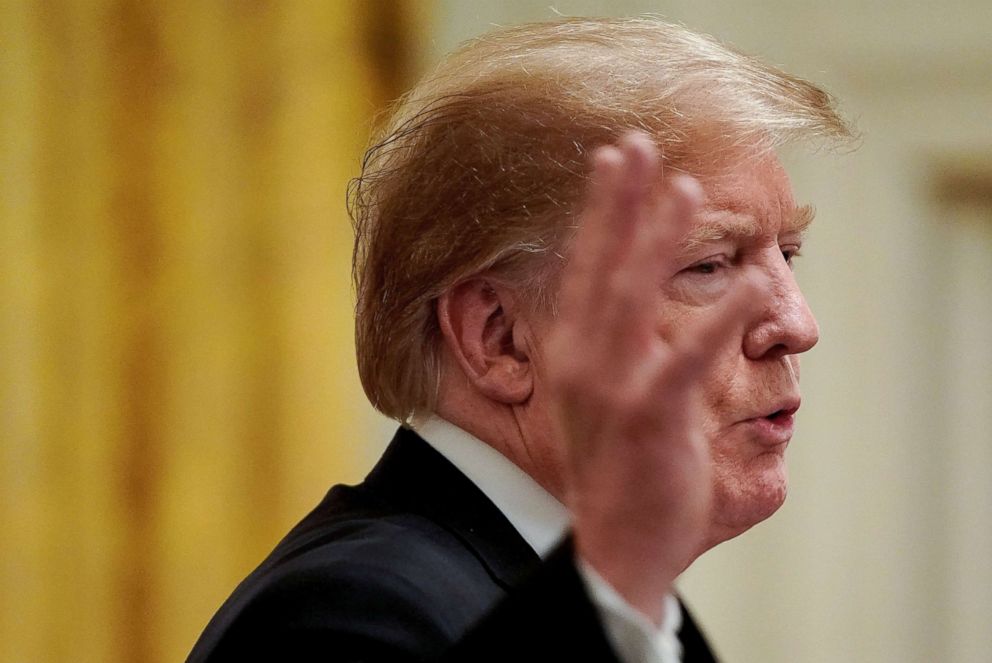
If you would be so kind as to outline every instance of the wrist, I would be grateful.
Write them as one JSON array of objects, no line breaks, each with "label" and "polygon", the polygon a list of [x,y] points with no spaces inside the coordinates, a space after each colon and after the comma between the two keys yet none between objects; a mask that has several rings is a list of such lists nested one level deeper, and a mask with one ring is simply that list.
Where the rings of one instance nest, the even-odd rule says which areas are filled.
[{"label": "wrist", "polygon": [[664,598],[671,593],[674,581],[686,564],[665,558],[667,552],[661,546],[651,546],[645,541],[622,536],[589,537],[583,535],[578,527],[573,537],[576,554],[581,563],[592,570],[632,607],[658,627],[664,622]]}]

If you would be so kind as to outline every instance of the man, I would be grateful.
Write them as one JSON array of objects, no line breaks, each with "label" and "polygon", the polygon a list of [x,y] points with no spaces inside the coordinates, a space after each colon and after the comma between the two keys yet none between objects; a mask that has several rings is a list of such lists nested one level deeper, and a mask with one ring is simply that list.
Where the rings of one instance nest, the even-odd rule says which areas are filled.
[{"label": "man", "polygon": [[362,382],[375,407],[405,424],[364,484],[334,489],[237,590],[206,629],[189,660],[507,660],[678,661],[713,660],[703,639],[672,593],[673,580],[699,555],[771,515],[786,497],[785,452],[800,403],[797,356],[816,344],[818,329],[790,269],[812,214],[796,204],[774,149],[796,138],[845,137],[847,129],[822,90],[678,26],[651,19],[569,19],[501,31],[465,45],[401,101],[381,140],[370,150],[351,194],[356,227],[357,341]]}]

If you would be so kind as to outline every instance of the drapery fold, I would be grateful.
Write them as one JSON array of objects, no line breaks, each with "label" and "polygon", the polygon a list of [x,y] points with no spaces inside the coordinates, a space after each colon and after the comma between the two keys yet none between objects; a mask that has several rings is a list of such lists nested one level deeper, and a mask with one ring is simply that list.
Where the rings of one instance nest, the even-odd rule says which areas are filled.
[{"label": "drapery fold", "polygon": [[373,115],[406,81],[413,35],[412,2],[166,2],[70,0],[4,3],[0,10],[0,242],[0,510],[5,534],[0,543],[0,660],[172,662],[183,658],[203,625],[235,584],[332,482],[357,479],[369,462],[364,440],[372,421],[354,372],[350,271],[351,231],[344,207],[345,182],[356,173]]}]

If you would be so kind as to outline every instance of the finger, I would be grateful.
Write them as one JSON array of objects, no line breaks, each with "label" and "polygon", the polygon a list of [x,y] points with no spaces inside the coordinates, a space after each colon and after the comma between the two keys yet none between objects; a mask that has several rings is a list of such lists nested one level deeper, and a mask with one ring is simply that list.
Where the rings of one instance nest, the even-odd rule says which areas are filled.
[{"label": "finger", "polygon": [[627,330],[625,338],[619,339],[621,347],[636,355],[646,352],[645,346],[650,344],[656,332],[658,292],[681,251],[682,241],[691,226],[702,197],[702,189],[694,178],[678,175],[661,185],[662,191],[647,213],[651,222],[644,232],[644,240],[630,258],[628,269],[629,290],[635,289],[640,296],[635,297],[634,292],[612,293],[609,306],[603,313]]},{"label": "finger", "polygon": [[642,375],[656,370],[656,357],[651,354],[656,333],[660,276],[657,253],[659,222],[654,213],[658,184],[659,164],[655,147],[643,136],[632,135],[625,138],[620,148],[626,157],[622,186],[615,194],[613,216],[627,230],[617,252],[601,265],[596,277],[600,286],[596,294],[597,305],[586,336],[597,338],[596,344],[608,349],[608,360],[601,369],[600,379],[619,387],[632,382],[644,386],[650,384]]},{"label": "finger", "polygon": [[[650,138],[641,133],[631,133],[624,136],[619,143],[620,165],[612,190],[604,192],[607,199],[603,213],[597,221],[606,223],[600,246],[590,249],[595,256],[591,271],[592,281],[601,287],[594,294],[598,301],[626,307],[642,299],[645,293],[644,272],[650,261],[650,256],[657,230],[651,214],[659,172],[659,160],[657,151]],[[598,319],[609,319],[600,309]]]},{"label": "finger", "polygon": [[568,261],[563,274],[559,298],[560,319],[584,318],[596,285],[597,267],[602,263],[599,254],[612,239],[609,214],[612,192],[619,182],[623,156],[616,147],[606,146],[596,150],[592,157],[592,170],[578,229],[570,247]]},{"label": "finger", "polygon": [[694,216],[702,203],[704,195],[702,187],[696,178],[682,174],[675,174],[664,183],[664,189],[658,198],[657,207],[654,213],[657,219],[660,230],[656,250],[659,267],[663,273],[670,272],[682,249],[682,243],[691,228]]},{"label": "finger", "polygon": [[609,186],[600,192],[603,198],[598,218],[589,220],[596,222],[602,234],[596,238],[597,243],[591,251],[598,259],[595,268],[602,273],[607,273],[623,262],[638,229],[644,221],[643,212],[649,202],[658,172],[658,162],[657,151],[650,139],[642,133],[631,133],[622,137],[616,147],[619,159],[612,181],[606,182]]},{"label": "finger", "polygon": [[601,315],[625,332],[619,340],[621,347],[635,354],[643,353],[645,344],[649,343],[656,333],[658,298],[659,289],[681,250],[681,241],[691,225],[701,197],[701,189],[694,179],[678,175],[673,181],[664,184],[662,194],[652,197],[652,202],[642,213],[644,218],[632,243],[630,254],[624,265],[618,267],[613,279],[615,286],[606,299]]},{"label": "finger", "polygon": [[592,290],[588,294],[594,298],[601,298],[605,293],[596,291],[594,286],[608,284],[612,275],[625,261],[644,218],[643,212],[649,201],[653,182],[657,174],[657,157],[655,147],[644,134],[632,134],[623,137],[616,147],[612,146],[601,148],[594,154],[593,174],[571,258],[574,265],[572,273],[582,274]]}]

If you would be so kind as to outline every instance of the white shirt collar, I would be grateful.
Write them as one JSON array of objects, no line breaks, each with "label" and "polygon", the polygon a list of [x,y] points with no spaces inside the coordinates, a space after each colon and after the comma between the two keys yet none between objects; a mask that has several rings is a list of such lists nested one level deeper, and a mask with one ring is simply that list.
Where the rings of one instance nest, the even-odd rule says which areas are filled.
[{"label": "white shirt collar", "polygon": [[[570,523],[569,511],[563,505],[520,468],[491,446],[437,415],[431,415],[411,421],[411,427],[430,445],[454,465],[486,495],[541,558],[545,558],[565,535]],[[681,645],[676,635],[682,621],[680,606],[672,594],[665,596],[665,618],[661,629],[655,629],[644,616],[630,607],[618,593],[588,565],[579,559],[580,574],[592,594],[594,602],[602,612],[611,641],[627,653],[621,660],[674,662],[681,661]]]},{"label": "white shirt collar", "polygon": [[451,423],[435,415],[413,420],[411,427],[429,444],[446,458],[477,486],[496,506],[524,539],[540,557],[545,558],[563,537],[568,528],[570,519],[568,510],[524,471],[494,448]]}]

